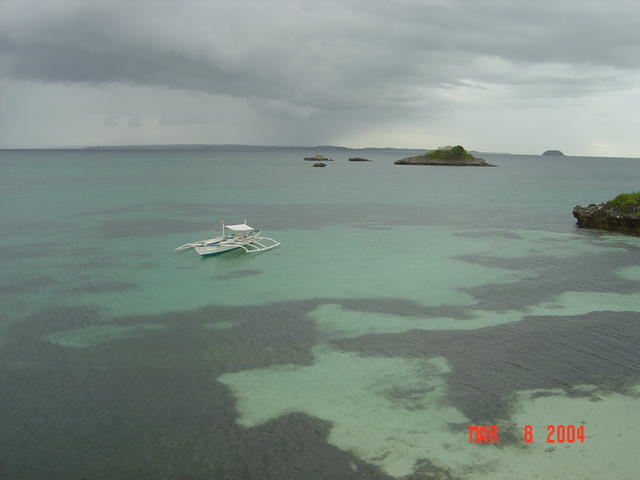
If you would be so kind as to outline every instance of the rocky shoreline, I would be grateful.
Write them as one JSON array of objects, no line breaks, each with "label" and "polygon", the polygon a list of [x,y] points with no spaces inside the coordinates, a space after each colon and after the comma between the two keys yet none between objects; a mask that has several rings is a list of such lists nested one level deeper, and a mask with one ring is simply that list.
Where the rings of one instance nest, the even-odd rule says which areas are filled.
[{"label": "rocky shoreline", "polygon": [[583,207],[579,205],[574,208],[573,215],[577,220],[578,227],[599,229],[636,235],[640,235],[640,207],[637,205],[633,207],[625,209],[609,202],[593,204]]}]

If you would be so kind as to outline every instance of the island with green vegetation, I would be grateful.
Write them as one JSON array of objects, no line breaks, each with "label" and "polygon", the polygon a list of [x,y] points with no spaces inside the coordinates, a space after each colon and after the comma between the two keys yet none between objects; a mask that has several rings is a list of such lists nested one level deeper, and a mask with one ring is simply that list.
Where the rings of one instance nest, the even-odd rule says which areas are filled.
[{"label": "island with green vegetation", "polygon": [[640,235],[640,192],[633,193],[624,193],[619,195],[614,199],[604,203],[592,204],[586,207],[576,206],[573,211],[573,215],[577,220],[577,225],[581,227],[601,229],[637,235]]},{"label": "island with green vegetation", "polygon": [[426,165],[449,166],[496,166],[474,156],[465,150],[460,144],[454,147],[448,146],[439,148],[435,150],[417,156],[404,158],[393,162],[397,165]]},{"label": "island with green vegetation", "polygon": [[547,150],[541,155],[546,156],[564,156],[564,154],[562,151],[558,150]]}]

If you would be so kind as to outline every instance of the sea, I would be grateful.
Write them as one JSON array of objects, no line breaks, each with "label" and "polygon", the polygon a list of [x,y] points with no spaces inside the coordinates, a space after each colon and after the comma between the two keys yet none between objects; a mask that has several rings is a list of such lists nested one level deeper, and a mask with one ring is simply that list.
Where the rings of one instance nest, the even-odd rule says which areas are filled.
[{"label": "sea", "polygon": [[[244,151],[132,150],[0,151],[0,478],[9,480],[400,479],[408,480],[637,479],[640,420],[640,237],[577,228],[571,209],[639,190],[640,159],[479,154],[497,168],[393,165],[395,160],[418,152],[257,149]],[[178,245],[216,236],[221,224],[248,223],[282,244],[258,255],[236,251],[209,258],[174,250]],[[325,152],[334,160],[316,169],[303,156]],[[350,156],[366,156],[371,162],[348,162]]]}]

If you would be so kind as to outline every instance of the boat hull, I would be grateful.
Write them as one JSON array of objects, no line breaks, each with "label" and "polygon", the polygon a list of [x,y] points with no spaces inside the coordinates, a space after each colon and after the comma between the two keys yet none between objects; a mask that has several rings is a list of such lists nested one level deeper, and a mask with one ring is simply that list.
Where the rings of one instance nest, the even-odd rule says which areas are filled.
[{"label": "boat hull", "polygon": [[203,257],[213,256],[228,252],[240,248],[240,245],[226,246],[221,246],[218,245],[214,246],[198,246],[193,248],[197,253]]}]

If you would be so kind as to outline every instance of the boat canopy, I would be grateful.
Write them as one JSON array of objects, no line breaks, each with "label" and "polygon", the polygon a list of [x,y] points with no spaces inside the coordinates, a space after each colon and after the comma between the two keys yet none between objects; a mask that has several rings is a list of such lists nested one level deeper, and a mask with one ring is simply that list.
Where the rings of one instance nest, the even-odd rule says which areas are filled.
[{"label": "boat canopy", "polygon": [[233,231],[240,232],[254,231],[255,229],[246,224],[239,224],[235,225],[225,225],[225,228]]}]

